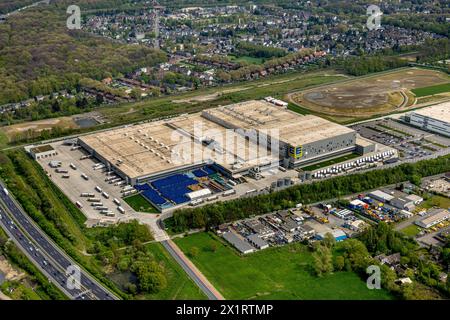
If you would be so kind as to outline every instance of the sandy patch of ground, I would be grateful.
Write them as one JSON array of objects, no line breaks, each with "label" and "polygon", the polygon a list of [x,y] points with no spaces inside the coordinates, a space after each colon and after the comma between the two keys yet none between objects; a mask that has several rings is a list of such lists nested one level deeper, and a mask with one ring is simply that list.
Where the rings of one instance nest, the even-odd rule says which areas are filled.
[{"label": "sandy patch of ground", "polygon": [[18,280],[22,279],[25,275],[25,273],[17,271],[17,270],[12,267],[12,266],[4,256],[0,256],[0,271],[5,275],[5,279],[9,281],[12,280]]}]

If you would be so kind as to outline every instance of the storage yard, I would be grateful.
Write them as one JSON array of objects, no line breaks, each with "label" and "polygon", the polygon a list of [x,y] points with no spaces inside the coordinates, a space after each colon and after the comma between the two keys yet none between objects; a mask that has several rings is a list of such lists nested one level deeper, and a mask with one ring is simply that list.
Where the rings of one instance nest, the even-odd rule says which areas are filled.
[{"label": "storage yard", "polygon": [[299,242],[321,240],[329,233],[334,237],[336,241],[341,241],[364,229],[368,224],[358,218],[349,210],[337,207],[333,209],[331,205],[318,205],[310,207],[302,207],[300,203],[296,208],[276,212],[256,218],[242,220],[233,223],[220,225],[216,231],[218,235],[222,237],[231,244],[242,254],[246,254],[265,249],[274,246],[278,246],[294,242]]},{"label": "storage yard", "polygon": [[[319,203],[309,206],[299,204],[294,208],[279,211],[257,217],[220,225],[216,230],[217,234],[223,238],[242,254],[247,254],[275,246],[279,246],[294,242],[311,242],[323,239],[328,232],[338,241],[350,238],[362,231],[369,225],[383,222],[394,225],[397,230],[405,230],[405,234],[416,237],[419,242],[425,244],[436,244],[450,226],[450,205],[447,198],[445,202],[438,202],[435,196],[409,183],[405,183],[395,187],[387,187],[333,201]],[[439,178],[427,183],[433,184],[437,181],[444,180],[448,182],[448,178]],[[427,198],[426,202],[421,195],[424,191]]]},{"label": "storage yard", "polygon": [[130,186],[126,186],[123,180],[112,172],[107,172],[103,164],[88,156],[81,148],[60,142],[53,144],[54,148],[58,151],[57,155],[50,158],[41,158],[37,160],[53,181],[86,216],[88,219],[87,224],[90,226],[106,224],[111,224],[132,219],[131,214],[135,211],[124,202],[122,197],[125,193],[124,190],[135,190]]}]

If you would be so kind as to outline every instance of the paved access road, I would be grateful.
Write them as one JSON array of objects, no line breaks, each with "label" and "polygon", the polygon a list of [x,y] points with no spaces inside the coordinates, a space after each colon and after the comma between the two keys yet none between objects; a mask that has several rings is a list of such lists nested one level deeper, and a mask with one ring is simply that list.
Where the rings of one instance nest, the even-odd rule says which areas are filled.
[{"label": "paved access road", "polygon": [[184,255],[181,251],[172,240],[161,241],[161,243],[164,247],[170,254],[178,263],[184,270],[188,275],[207,296],[211,300],[225,300],[224,298],[203,275]]},{"label": "paved access road", "polygon": [[71,299],[82,300],[116,300],[117,298],[82,269],[80,278],[81,288],[71,288],[67,285],[70,281],[71,268],[77,266],[59,247],[50,240],[28,216],[8,192],[5,192],[4,185],[0,183],[0,204],[4,207],[0,207],[0,226],[4,228],[7,233],[29,259],[57,286]]}]

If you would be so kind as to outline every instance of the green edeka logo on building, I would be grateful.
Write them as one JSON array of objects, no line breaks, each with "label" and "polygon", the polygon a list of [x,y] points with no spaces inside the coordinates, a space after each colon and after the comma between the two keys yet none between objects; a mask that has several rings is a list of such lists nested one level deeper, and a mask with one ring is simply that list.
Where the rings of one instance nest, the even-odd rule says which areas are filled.
[{"label": "green edeka logo on building", "polygon": [[303,151],[302,146],[292,147],[291,145],[289,148],[289,156],[293,158],[298,159],[302,157],[303,155]]}]

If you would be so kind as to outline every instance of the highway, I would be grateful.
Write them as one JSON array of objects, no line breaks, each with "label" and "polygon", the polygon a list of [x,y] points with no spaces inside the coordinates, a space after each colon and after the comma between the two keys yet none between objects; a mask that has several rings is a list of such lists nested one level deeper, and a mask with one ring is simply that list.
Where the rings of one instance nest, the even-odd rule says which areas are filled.
[{"label": "highway", "polygon": [[16,201],[8,192],[5,192],[4,185],[0,183],[0,203],[3,207],[0,207],[0,225],[22,251],[48,278],[52,282],[71,299],[78,300],[114,300],[118,299],[91,276],[87,272],[80,268],[80,288],[66,285],[71,282],[70,269],[77,266],[57,245],[53,243],[27,215]]}]

